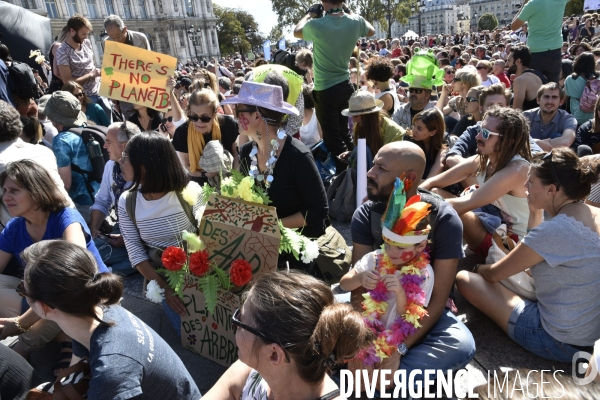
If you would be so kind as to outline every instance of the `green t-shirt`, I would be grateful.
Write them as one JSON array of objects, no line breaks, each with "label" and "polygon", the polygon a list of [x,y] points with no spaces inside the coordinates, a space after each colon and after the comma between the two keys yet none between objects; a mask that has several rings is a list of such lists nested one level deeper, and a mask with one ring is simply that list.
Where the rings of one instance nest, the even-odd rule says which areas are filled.
[{"label": "green t-shirt", "polygon": [[562,20],[566,4],[570,0],[531,0],[524,5],[517,18],[528,23],[528,34],[527,45],[532,53],[542,52],[561,48],[563,42],[562,37]]},{"label": "green t-shirt", "polygon": [[359,37],[366,36],[369,30],[365,21],[361,16],[354,14],[345,14],[339,17],[327,15],[322,18],[309,20],[302,30],[304,40],[313,41],[314,90],[321,91],[349,79],[348,63],[357,41]]}]

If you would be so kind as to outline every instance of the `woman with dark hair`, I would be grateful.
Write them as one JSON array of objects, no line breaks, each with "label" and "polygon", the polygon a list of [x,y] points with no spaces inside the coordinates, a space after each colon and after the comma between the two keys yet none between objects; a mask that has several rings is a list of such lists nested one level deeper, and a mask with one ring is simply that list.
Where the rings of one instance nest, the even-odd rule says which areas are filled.
[{"label": "woman with dark hair", "polygon": [[141,105],[137,104],[133,104],[134,111],[132,115],[129,117],[128,121],[133,123],[139,127],[141,131],[153,131],[158,130],[162,121],[163,114],[160,112],[151,108]]},{"label": "woman with dark hair", "polygon": [[177,297],[164,278],[155,271],[154,251],[181,244],[181,231],[196,232],[199,224],[194,217],[201,205],[199,195],[194,203],[190,205],[181,193],[185,190],[199,193],[199,186],[194,182],[190,183],[189,178],[169,140],[159,132],[143,132],[132,137],[128,142],[119,162],[125,181],[134,183],[132,188],[121,195],[118,204],[119,223],[131,264],[149,281],[155,280],[165,291],[164,309],[179,334],[180,326],[179,316],[185,313],[183,302]]},{"label": "woman with dark hair", "polygon": [[79,101],[81,105],[81,111],[84,112],[88,120],[98,125],[108,127],[110,120],[100,105],[91,101],[86,95],[81,85],[74,81],[69,81],[63,85],[61,90],[69,92],[75,96]]},{"label": "woman with dark hair", "polygon": [[448,148],[444,143],[445,126],[442,114],[436,108],[431,108],[420,112],[413,117],[413,126],[412,131],[408,131],[407,140],[414,142],[424,151],[426,159],[426,164],[422,179],[427,179],[442,173],[444,168],[443,161]]},{"label": "woman with dark hair", "polygon": [[[281,84],[285,87],[248,81],[243,83],[239,95],[226,100],[226,104],[237,104],[236,111],[238,118],[239,133],[249,136],[252,140],[240,149],[240,169],[244,174],[248,174],[255,179],[255,184],[265,188],[280,219],[285,227],[302,229],[302,234],[313,239],[323,235],[327,226],[328,218],[327,214],[328,206],[324,187],[310,150],[298,140],[286,134],[284,130],[284,115],[299,115],[298,109],[283,100],[288,89],[286,80],[281,80]],[[292,265],[305,266],[291,258],[288,260]]]},{"label": "woman with dark hair", "polygon": [[592,18],[588,18],[585,22],[585,26],[581,28],[578,33],[578,38],[581,40],[586,40],[591,41],[591,40],[595,33],[595,29],[592,25]]},{"label": "woman with dark hair", "polygon": [[593,112],[588,113],[581,111],[579,103],[585,87],[588,80],[594,79],[598,79],[598,75],[595,70],[595,60],[594,55],[590,52],[583,52],[575,60],[572,74],[565,79],[565,92],[570,105],[571,114],[577,119],[578,125],[581,125],[595,116]]},{"label": "woman with dark hair", "polygon": [[300,141],[310,148],[321,140],[322,140],[323,135],[320,123],[318,121],[315,110],[314,100],[312,94],[313,89],[310,85],[304,84],[301,95],[304,100],[304,112],[302,125],[299,130]]},{"label": "woman with dark hair", "polygon": [[365,325],[359,313],[353,310],[350,304],[336,303],[328,285],[314,278],[295,272],[275,272],[259,276],[249,291],[241,309],[236,310],[231,320],[236,337],[239,358],[202,399],[232,399],[246,400],[259,399],[293,399],[300,398],[330,400],[339,399],[339,388],[328,374],[351,359],[372,340],[372,332]]},{"label": "woman with dark hair", "polygon": [[572,149],[577,152],[578,147],[582,145],[590,147],[595,155],[596,154],[600,153],[600,96],[595,105],[594,117],[580,126],[578,127],[575,140],[571,146]]},{"label": "woman with dark hair", "polygon": [[57,240],[37,243],[26,250],[23,255],[27,265],[22,285],[18,290],[37,315],[56,324],[73,339],[74,362],[83,357],[88,359],[91,378],[87,392],[87,399],[180,399],[198,400],[202,395],[180,359],[166,342],[153,330],[137,317],[118,305],[123,294],[123,284],[120,277],[114,274],[101,273],[90,253],[69,242]]},{"label": "woman with dark hair", "polygon": [[383,102],[383,110],[387,112],[390,116],[399,108],[400,104],[399,100],[393,88],[390,87],[390,80],[393,76],[394,72],[394,68],[389,59],[382,57],[378,57],[371,60],[366,70],[366,78],[374,82],[375,86],[380,92],[374,97]]},{"label": "woman with dark hair", "polygon": [[591,52],[592,50],[592,48],[589,43],[585,42],[583,42],[575,46],[573,52],[575,58],[584,52]]},{"label": "woman with dark hair", "polygon": [[[28,309],[15,290],[22,277],[22,268],[16,276],[1,275],[12,257],[16,258],[21,267],[25,268],[25,263],[21,258],[21,252],[38,241],[52,239],[64,239],[90,251],[102,273],[108,271],[92,239],[87,225],[76,209],[69,207],[70,201],[63,196],[45,168],[30,160],[10,162],[0,176],[0,185],[2,189],[2,199],[12,218],[0,234],[0,310],[0,318],[7,318],[0,323],[4,325],[2,337],[22,334],[14,350],[25,357],[29,351],[43,346],[55,337],[61,330],[42,321],[30,311],[21,312]],[[61,361],[55,368],[59,369],[69,366],[70,350],[65,344]],[[66,343],[67,339],[60,339]]]},{"label": "woman with dark hair", "polygon": [[[473,272],[461,271],[457,277],[457,287],[463,296],[500,326],[513,340],[534,354],[554,361],[569,362],[578,351],[592,353],[594,344],[600,337],[600,299],[598,266],[600,262],[600,209],[588,205],[581,202],[590,192],[591,185],[599,180],[600,166],[597,161],[588,157],[580,158],[569,148],[555,148],[551,152],[537,155],[533,158],[526,183],[527,199],[539,222],[510,253],[494,264],[477,265]],[[525,300],[502,285],[500,281],[527,269],[534,280],[536,302]],[[551,217],[542,223],[543,211]]]},{"label": "woman with dark hair", "polygon": [[20,137],[25,143],[36,144],[42,144],[43,132],[42,126],[37,118],[33,117],[21,116],[20,119],[23,125],[22,133],[21,133]]}]

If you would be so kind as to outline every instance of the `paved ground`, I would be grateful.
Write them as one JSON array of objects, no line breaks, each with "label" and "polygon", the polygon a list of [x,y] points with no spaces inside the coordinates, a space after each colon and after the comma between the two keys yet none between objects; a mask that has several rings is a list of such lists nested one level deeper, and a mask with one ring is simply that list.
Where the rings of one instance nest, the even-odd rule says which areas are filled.
[{"label": "paved ground", "polygon": [[[474,371],[469,380],[465,378],[462,383],[463,388],[473,387],[487,382],[487,374],[495,371],[499,374],[502,370],[522,368],[541,370],[562,370],[570,375],[570,365],[550,362],[529,353],[513,342],[489,319],[463,299],[456,290],[456,304],[459,310],[458,314],[474,335],[477,347],[475,359],[469,364],[468,369]],[[224,372],[225,368],[183,348],[161,307],[146,300],[141,291],[142,278],[139,274],[126,278],[125,283],[125,293],[122,305],[140,318],[161,335],[172,347],[187,367],[202,393],[208,390]],[[51,367],[58,354],[59,349],[57,344],[53,344],[31,355],[31,364],[50,380],[51,378]],[[459,269],[467,269],[479,261],[472,253],[459,262]],[[349,224],[334,224],[346,239],[350,242]]]}]

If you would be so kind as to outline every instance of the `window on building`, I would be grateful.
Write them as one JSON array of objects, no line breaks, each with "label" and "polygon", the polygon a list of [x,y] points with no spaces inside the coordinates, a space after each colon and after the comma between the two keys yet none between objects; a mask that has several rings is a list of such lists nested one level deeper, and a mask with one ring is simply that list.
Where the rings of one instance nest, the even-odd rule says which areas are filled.
[{"label": "window on building", "polygon": [[96,0],[87,0],[87,5],[88,13],[91,19],[95,19],[100,18],[97,8]]},{"label": "window on building", "polygon": [[66,0],[67,10],[70,17],[78,13],[78,9],[77,5],[76,0]]},{"label": "window on building", "polygon": [[189,17],[193,17],[194,15],[193,0],[184,0],[185,2],[186,12]]},{"label": "window on building", "polygon": [[144,19],[148,18],[147,17],[147,11],[146,4],[145,0],[138,0],[139,7],[140,11],[140,17]]},{"label": "window on building", "polygon": [[115,15],[114,3],[113,0],[105,0],[105,4],[106,10],[108,15]]},{"label": "window on building", "polygon": [[45,0],[45,3],[46,9],[48,13],[49,18],[58,18],[58,14],[57,7],[55,0]]},{"label": "window on building", "polygon": [[123,0],[123,11],[124,11],[123,15],[125,18],[126,19],[130,19],[132,18],[131,5],[130,0]]}]

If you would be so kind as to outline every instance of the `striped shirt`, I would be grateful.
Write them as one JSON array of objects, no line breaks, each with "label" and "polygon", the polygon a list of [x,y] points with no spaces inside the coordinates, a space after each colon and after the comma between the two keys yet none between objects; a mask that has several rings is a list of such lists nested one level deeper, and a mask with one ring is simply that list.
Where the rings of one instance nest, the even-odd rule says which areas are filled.
[{"label": "striped shirt", "polygon": [[[94,59],[94,55],[91,43],[89,39],[85,39],[81,45],[81,49],[78,51],[65,42],[56,50],[56,62],[58,66],[68,66],[70,69],[73,80],[74,80],[92,72],[95,68]],[[97,78],[87,80],[83,85],[84,91],[88,97],[98,95],[100,83],[100,77],[95,77]]]},{"label": "striped shirt", "polygon": [[[137,228],[128,216],[126,209],[126,197],[120,196],[118,205],[119,223],[131,264],[135,267],[140,263],[149,259],[145,246],[152,248],[158,248],[163,249],[169,246],[176,246],[181,245],[181,233],[184,229],[191,233],[198,228],[193,226],[182,207],[175,192],[170,192],[158,200],[146,200],[138,190],[137,195],[135,213]],[[200,206],[200,199],[192,208],[195,216]]]}]

